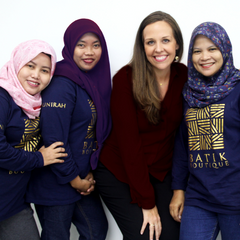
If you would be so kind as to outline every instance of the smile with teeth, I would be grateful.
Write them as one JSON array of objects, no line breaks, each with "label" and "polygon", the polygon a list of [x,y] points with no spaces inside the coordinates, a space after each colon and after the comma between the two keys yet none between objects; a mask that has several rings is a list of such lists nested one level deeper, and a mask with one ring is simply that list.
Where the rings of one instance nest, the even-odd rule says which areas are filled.
[{"label": "smile with teeth", "polygon": [[156,61],[161,62],[166,60],[168,56],[164,55],[165,56],[156,56],[154,57]]},{"label": "smile with teeth", "polygon": [[204,68],[208,68],[210,67],[215,63],[208,63],[206,64],[202,64],[200,65]]},{"label": "smile with teeth", "polygon": [[39,84],[39,83],[28,80],[28,83],[31,85],[38,86]]}]

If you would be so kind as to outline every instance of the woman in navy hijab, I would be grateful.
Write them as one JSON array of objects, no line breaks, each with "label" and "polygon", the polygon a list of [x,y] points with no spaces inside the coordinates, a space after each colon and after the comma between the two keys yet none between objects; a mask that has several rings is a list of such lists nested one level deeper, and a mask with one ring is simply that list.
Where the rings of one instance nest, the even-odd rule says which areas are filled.
[{"label": "woman in navy hijab", "polygon": [[193,32],[191,37],[188,55],[188,80],[183,90],[184,100],[184,118],[176,138],[173,162],[173,168],[172,173],[173,177],[172,186],[174,193],[170,207],[171,214],[176,221],[181,221],[180,234],[180,240],[215,240],[221,230],[222,240],[240,239],[240,190],[239,186],[240,178],[240,159],[239,155],[240,137],[240,130],[239,126],[240,118],[240,72],[234,65],[232,51],[232,45],[227,33],[223,27],[216,23],[212,22],[204,22],[196,27]]}]

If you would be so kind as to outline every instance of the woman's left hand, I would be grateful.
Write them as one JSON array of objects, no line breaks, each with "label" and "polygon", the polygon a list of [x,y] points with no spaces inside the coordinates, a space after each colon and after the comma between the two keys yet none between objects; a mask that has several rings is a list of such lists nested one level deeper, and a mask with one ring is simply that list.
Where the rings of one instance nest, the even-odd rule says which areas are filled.
[{"label": "woman's left hand", "polygon": [[83,179],[87,180],[92,183],[91,186],[86,192],[78,191],[80,194],[85,196],[88,195],[93,191],[94,191],[96,181],[94,179],[92,172],[89,172],[85,178]]},{"label": "woman's left hand", "polygon": [[154,208],[150,209],[142,209],[143,217],[143,223],[141,229],[140,234],[143,234],[147,225],[149,225],[149,240],[153,240],[154,232],[155,234],[155,239],[158,240],[160,236],[162,229],[161,221],[160,218],[157,207],[155,206]]}]

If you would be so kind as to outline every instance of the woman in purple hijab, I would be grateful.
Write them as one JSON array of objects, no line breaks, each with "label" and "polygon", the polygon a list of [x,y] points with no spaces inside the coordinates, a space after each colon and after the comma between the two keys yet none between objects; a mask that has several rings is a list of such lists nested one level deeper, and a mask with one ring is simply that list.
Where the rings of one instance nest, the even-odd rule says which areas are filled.
[{"label": "woman in purple hijab", "polygon": [[55,74],[51,84],[49,85],[48,90],[42,94],[43,101],[43,105],[41,117],[41,123],[43,142],[47,146],[58,139],[64,142],[64,146],[68,155],[63,164],[55,164],[53,167],[45,168],[41,171],[35,171],[33,175],[32,180],[27,197],[28,201],[35,203],[37,212],[42,228],[41,239],[61,240],[65,240],[69,239],[69,230],[72,222],[76,227],[80,235],[79,239],[91,239],[104,240],[107,232],[107,221],[98,194],[94,191],[95,181],[91,171],[96,168],[99,154],[103,144],[111,129],[111,123],[109,107],[110,103],[111,85],[110,71],[108,53],[106,43],[103,35],[97,24],[88,19],[80,19],[73,22],[67,29],[64,35],[64,47],[62,53],[64,59],[57,63]]}]

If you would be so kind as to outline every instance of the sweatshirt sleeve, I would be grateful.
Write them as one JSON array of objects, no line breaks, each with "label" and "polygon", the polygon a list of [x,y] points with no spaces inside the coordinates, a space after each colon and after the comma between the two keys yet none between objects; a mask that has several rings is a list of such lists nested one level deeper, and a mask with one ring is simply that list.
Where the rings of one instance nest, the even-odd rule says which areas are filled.
[{"label": "sweatshirt sleeve", "polygon": [[131,190],[131,194],[134,202],[137,202],[139,206],[146,209],[152,209],[155,205],[155,196],[153,187],[150,182],[148,169],[147,162],[144,157],[144,153],[142,149],[142,142],[141,137],[139,132],[137,114],[137,109],[136,105],[134,101],[132,89],[132,82],[131,77],[127,76],[127,71],[131,69],[125,67],[116,74],[113,79],[113,87],[111,99],[111,111],[113,123],[113,126],[115,129],[117,141],[120,151],[121,158],[127,175],[129,185]]},{"label": "sweatshirt sleeve", "polygon": [[[41,152],[28,152],[20,148],[16,148],[7,141],[6,132],[7,124],[9,124],[9,118],[11,114],[10,112],[12,108],[11,104],[13,103],[11,97],[4,91],[6,90],[1,90],[0,93],[0,167],[8,170],[17,171],[30,171],[36,168],[43,166],[43,158]],[[14,114],[12,116],[14,119]]]},{"label": "sweatshirt sleeve", "polygon": [[189,174],[188,165],[188,131],[186,126],[185,119],[183,119],[180,126],[176,136],[175,141],[173,157],[172,178],[172,189],[175,190],[186,190],[188,179]]},{"label": "sweatshirt sleeve", "polygon": [[41,115],[41,133],[43,138],[43,142],[46,147],[57,141],[63,141],[65,150],[68,154],[68,156],[64,158],[64,163],[53,164],[50,166],[52,170],[57,177],[59,184],[65,184],[69,182],[75,178],[79,174],[79,170],[74,160],[73,160],[69,142],[68,143],[71,120],[72,113],[75,106],[76,97],[76,93],[75,84],[71,81],[66,78],[60,77],[54,77],[51,83],[42,94],[43,104]]}]

